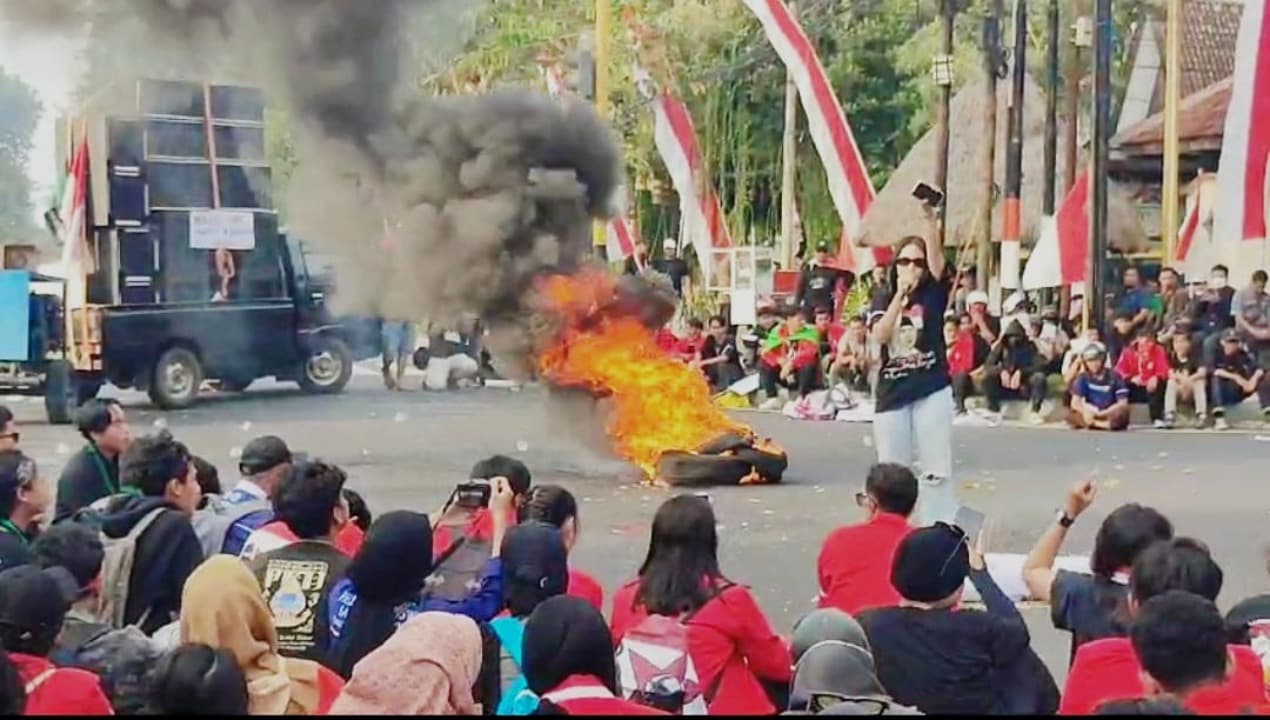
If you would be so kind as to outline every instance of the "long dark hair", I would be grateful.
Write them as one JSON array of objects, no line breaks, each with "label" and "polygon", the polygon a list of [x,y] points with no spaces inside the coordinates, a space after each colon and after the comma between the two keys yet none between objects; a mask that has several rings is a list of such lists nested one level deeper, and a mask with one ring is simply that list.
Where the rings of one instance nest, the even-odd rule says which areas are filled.
[{"label": "long dark hair", "polygon": [[432,539],[430,522],[425,514],[406,511],[395,511],[384,514],[373,523],[359,551],[348,567],[346,574],[357,594],[357,599],[347,617],[339,642],[333,644],[329,659],[335,670],[345,677],[349,676],[354,665],[363,657],[384,643],[396,630],[396,607],[419,596],[432,569]]},{"label": "long dark hair", "polygon": [[717,561],[718,541],[715,516],[709,500],[695,495],[680,495],[664,502],[655,515],[648,552],[639,572],[639,587],[635,601],[653,615],[676,615],[697,610],[715,596],[720,579],[724,580]]}]

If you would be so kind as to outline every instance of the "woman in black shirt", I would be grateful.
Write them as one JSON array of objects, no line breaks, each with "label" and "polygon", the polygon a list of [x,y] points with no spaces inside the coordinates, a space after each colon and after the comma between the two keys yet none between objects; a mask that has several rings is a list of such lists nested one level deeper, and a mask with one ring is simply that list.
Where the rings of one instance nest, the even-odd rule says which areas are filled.
[{"label": "woman in black shirt", "polygon": [[926,239],[908,236],[898,246],[890,273],[890,287],[895,288],[885,313],[871,331],[881,350],[881,367],[877,382],[873,433],[879,461],[920,467],[921,488],[916,523],[924,526],[936,521],[952,521],[959,505],[951,478],[951,428],[954,406],[941,320],[948,304],[951,283],[943,277],[945,263],[938,235],[933,228]]}]

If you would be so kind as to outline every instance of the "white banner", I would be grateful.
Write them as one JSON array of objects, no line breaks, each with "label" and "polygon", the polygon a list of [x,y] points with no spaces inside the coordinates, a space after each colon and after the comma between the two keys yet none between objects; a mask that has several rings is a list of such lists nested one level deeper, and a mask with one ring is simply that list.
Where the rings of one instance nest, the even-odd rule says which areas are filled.
[{"label": "white banner", "polygon": [[250,211],[224,210],[190,211],[189,241],[191,249],[210,250],[251,250],[255,249],[254,213]]}]

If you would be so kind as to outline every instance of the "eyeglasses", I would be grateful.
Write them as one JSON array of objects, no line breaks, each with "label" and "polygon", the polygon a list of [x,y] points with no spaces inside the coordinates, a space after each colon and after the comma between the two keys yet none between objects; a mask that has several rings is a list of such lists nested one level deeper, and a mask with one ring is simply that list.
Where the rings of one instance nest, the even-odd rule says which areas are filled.
[{"label": "eyeglasses", "polygon": [[894,262],[897,267],[904,267],[911,265],[923,269],[927,267],[927,263],[925,259],[921,258],[915,258],[899,257]]}]

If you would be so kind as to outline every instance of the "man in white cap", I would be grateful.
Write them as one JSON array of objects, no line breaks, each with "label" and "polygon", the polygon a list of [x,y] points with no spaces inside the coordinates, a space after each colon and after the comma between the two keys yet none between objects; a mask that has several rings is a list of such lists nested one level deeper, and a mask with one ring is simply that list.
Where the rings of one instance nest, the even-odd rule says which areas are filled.
[{"label": "man in white cap", "polygon": [[970,318],[975,341],[974,366],[979,368],[985,360],[992,346],[996,341],[1000,333],[1001,324],[999,319],[991,315],[988,309],[989,299],[986,292],[979,290],[975,290],[968,293],[967,298],[967,313]]}]

